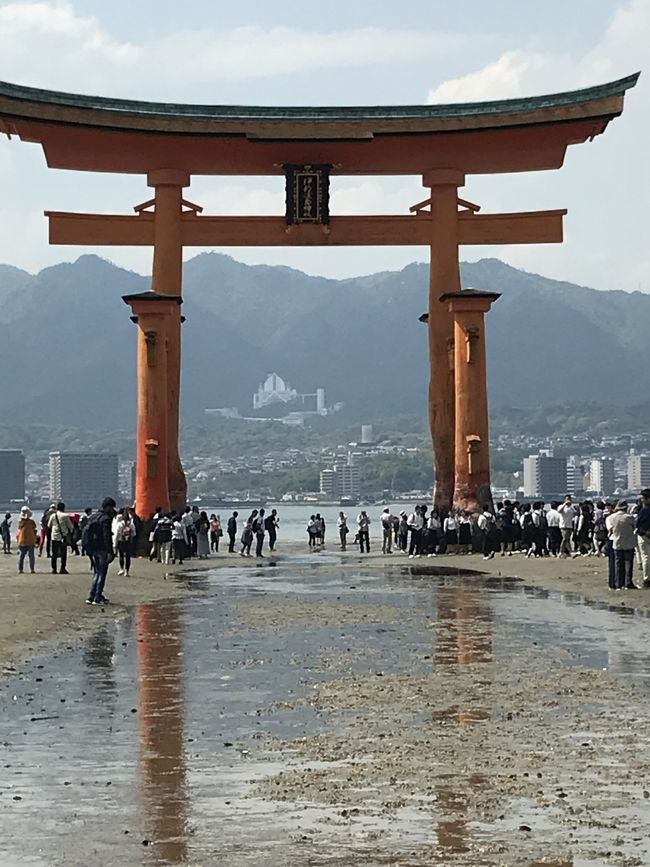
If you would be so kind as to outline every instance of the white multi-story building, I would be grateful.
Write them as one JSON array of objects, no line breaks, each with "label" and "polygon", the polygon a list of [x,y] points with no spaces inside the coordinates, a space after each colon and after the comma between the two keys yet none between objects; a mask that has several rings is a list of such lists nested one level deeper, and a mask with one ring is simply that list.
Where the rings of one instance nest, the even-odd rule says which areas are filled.
[{"label": "white multi-story building", "polygon": [[566,492],[575,496],[583,495],[585,488],[584,482],[585,478],[585,467],[576,456],[571,456],[566,462]]},{"label": "white multi-story building", "polygon": [[560,495],[567,492],[567,463],[565,458],[554,457],[549,453],[541,453],[536,455],[531,455],[523,460],[523,471],[524,493],[525,497],[545,497],[551,495]]},{"label": "white multi-story building", "polygon": [[320,493],[335,499],[348,498],[354,499],[360,496],[360,469],[354,462],[350,454],[346,460],[342,459],[336,460],[333,467],[320,471]]},{"label": "white multi-story building", "polygon": [[600,496],[610,496],[614,491],[616,486],[615,479],[615,466],[612,458],[602,458],[590,460],[589,475],[589,489]]},{"label": "white multi-story building", "polygon": [[627,469],[628,481],[628,489],[637,493],[640,489],[650,487],[650,455],[630,454],[628,457]]},{"label": "white multi-story building", "polygon": [[119,475],[118,470],[118,456],[109,454],[51,452],[49,457],[50,473],[50,495],[53,502],[63,501],[67,507],[74,509],[82,509],[89,506],[98,507],[104,498],[110,496],[118,502]]}]

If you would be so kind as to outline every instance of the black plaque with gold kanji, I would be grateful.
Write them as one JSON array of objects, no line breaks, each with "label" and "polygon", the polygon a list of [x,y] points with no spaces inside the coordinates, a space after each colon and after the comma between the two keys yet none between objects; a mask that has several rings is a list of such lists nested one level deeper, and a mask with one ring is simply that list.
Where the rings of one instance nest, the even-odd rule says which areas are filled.
[{"label": "black plaque with gold kanji", "polygon": [[329,176],[331,165],[326,165],[285,165],[286,189],[286,221],[289,226],[304,223],[329,224]]}]

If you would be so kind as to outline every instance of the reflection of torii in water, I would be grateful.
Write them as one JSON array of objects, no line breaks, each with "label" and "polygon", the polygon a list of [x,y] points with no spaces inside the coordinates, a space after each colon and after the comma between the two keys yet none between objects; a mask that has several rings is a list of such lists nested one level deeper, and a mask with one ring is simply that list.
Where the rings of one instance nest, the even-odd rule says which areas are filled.
[{"label": "reflection of torii in water", "polygon": [[187,789],[185,759],[183,749],[184,707],[182,653],[183,626],[178,606],[174,604],[139,604],[136,611],[138,645],[140,756],[141,798],[146,832],[155,844],[156,857],[163,863],[185,863],[187,856]]},{"label": "reflection of torii in water", "polygon": [[[443,587],[438,588],[436,598],[437,612],[436,621],[437,625],[434,658],[434,666],[464,666],[479,663],[488,663],[492,661],[492,615],[487,588],[472,586]],[[469,808],[469,797],[457,784],[436,784],[436,803],[441,814],[436,827],[437,840],[440,848],[450,856],[469,851],[468,838],[470,833],[466,816]],[[460,727],[478,724],[490,718],[490,709],[479,706],[474,707],[454,705],[434,713],[433,718],[442,723],[451,723]],[[469,774],[465,785],[471,790],[485,788],[491,783],[483,774]],[[573,858],[552,861],[532,862],[529,867],[573,867]]]}]

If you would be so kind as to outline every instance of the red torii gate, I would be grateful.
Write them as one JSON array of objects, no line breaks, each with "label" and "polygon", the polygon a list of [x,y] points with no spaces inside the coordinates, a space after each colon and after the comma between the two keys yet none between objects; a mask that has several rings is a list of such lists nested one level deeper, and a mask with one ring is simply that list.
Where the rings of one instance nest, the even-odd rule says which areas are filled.
[{"label": "red torii gate", "polygon": [[[135,216],[48,212],[51,243],[99,246],[144,245],[153,247],[152,291],[127,298],[138,326],[138,411],[136,509],[146,519],[157,505],[179,509],[186,503],[186,484],[179,454],[179,397],[181,352],[182,252],[184,246],[268,246],[427,245],[431,254],[428,321],[430,370],[429,415],[435,458],[435,505],[475,509],[490,500],[484,313],[499,294],[460,290],[459,245],[469,244],[561,243],[563,210],[505,214],[478,214],[478,207],[458,197],[467,175],[556,169],[562,166],[568,145],[593,139],[622,111],[625,92],[636,84],[638,74],[600,86],[547,96],[467,104],[377,107],[258,107],[173,105],[82,96],[0,83],[0,131],[42,145],[49,167],[75,170],[143,174],[154,191],[153,198],[135,208]],[[286,175],[288,211],[280,217],[208,216],[182,195],[193,175]],[[384,216],[329,216],[329,179],[339,175],[398,175],[419,174],[430,195],[407,214]]]}]

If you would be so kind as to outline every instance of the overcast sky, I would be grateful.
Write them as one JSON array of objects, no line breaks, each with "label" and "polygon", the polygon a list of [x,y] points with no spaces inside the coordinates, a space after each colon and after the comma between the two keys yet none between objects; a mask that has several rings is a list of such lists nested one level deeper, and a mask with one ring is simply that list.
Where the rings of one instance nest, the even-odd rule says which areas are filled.
[{"label": "overcast sky", "polygon": [[[326,3],[204,0],[86,0],[8,3],[0,1],[0,80],[46,88],[119,97],[195,103],[288,104],[376,104],[468,101],[563,91],[612,80],[643,68],[650,43],[650,0],[547,0],[541,5],[512,0],[400,0],[330,0]],[[484,212],[568,207],[564,245],[463,248],[462,259],[496,256],[526,270],[595,287],[650,291],[650,172],[647,155],[650,129],[650,69],[626,98],[625,113],[592,143],[570,147],[563,170],[498,177],[471,176],[461,195],[481,204]],[[34,272],[51,263],[73,259],[88,249],[48,247],[44,209],[125,213],[151,195],[143,178],[47,170],[40,146],[0,138],[0,261]],[[242,261],[288,264],[314,274],[343,277],[402,267],[412,260],[426,261],[428,250],[415,248],[262,249],[224,250]],[[283,214],[283,179],[216,178],[196,178],[186,195],[214,214]],[[407,213],[409,206],[424,197],[420,178],[334,178],[331,213]],[[150,270],[151,252],[145,248],[96,248],[92,251],[143,274]]]}]

